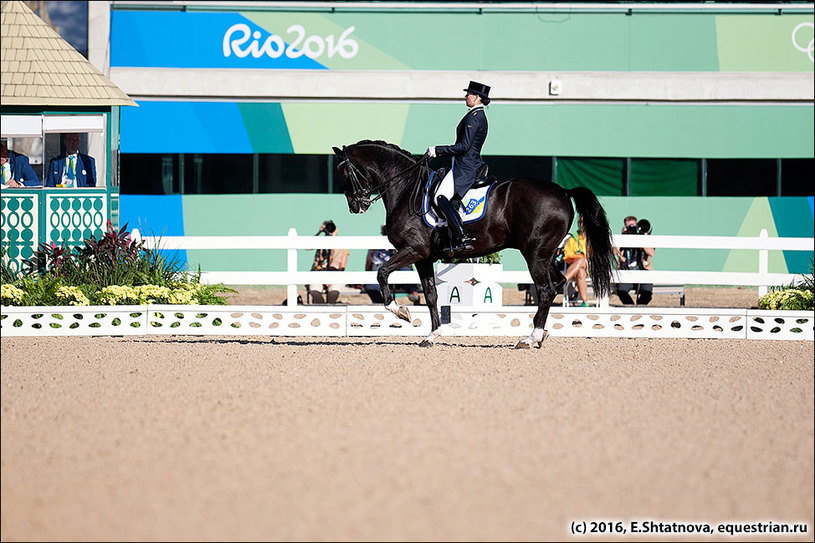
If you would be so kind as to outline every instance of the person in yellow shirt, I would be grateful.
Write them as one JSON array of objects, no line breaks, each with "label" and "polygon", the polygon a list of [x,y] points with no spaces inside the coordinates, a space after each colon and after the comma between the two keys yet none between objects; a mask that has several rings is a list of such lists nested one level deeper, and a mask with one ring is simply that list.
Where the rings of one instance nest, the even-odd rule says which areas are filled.
[{"label": "person in yellow shirt", "polygon": [[586,236],[583,227],[583,220],[581,215],[577,222],[578,228],[577,237],[572,236],[568,239],[564,248],[564,259],[568,267],[564,274],[568,282],[574,279],[577,287],[578,294],[582,301],[581,307],[588,307],[587,286],[586,280],[588,273],[588,260]]}]

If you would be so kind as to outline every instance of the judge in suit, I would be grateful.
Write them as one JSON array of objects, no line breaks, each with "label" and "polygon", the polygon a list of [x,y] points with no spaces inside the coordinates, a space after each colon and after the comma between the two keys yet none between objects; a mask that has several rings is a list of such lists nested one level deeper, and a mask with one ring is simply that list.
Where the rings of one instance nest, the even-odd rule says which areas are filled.
[{"label": "judge in suit", "polygon": [[40,180],[31,166],[27,156],[8,150],[6,140],[0,141],[0,166],[3,170],[0,173],[0,179],[3,187],[39,186]]},{"label": "judge in suit", "polygon": [[461,199],[475,182],[479,171],[484,165],[480,153],[487,136],[488,126],[484,108],[490,101],[489,95],[490,87],[471,80],[467,89],[463,89],[466,93],[465,98],[468,111],[457,125],[456,132],[456,141],[454,145],[428,147],[426,155],[430,157],[453,156],[452,168],[441,183],[437,191],[435,201],[447,221],[451,234],[451,254],[472,249],[474,238],[467,236],[457,210],[461,204]]},{"label": "judge in suit", "polygon": [[79,133],[66,133],[63,139],[65,153],[51,160],[49,166],[46,187],[54,187],[61,184],[67,187],[96,187],[96,176],[95,159],[89,155],[78,152],[81,139]]}]

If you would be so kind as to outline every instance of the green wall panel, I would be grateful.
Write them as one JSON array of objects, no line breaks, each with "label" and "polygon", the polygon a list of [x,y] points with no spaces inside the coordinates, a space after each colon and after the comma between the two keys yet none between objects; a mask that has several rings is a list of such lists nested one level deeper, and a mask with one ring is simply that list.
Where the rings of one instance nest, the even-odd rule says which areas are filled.
[{"label": "green wall panel", "polygon": [[379,103],[334,104],[328,103],[285,103],[283,108],[295,153],[316,154],[331,154],[332,146],[350,145],[364,139],[381,140],[399,144],[402,139],[409,106],[405,104]]},{"label": "green wall panel", "polygon": [[254,153],[294,153],[293,148],[286,121],[281,105],[277,103],[238,103],[239,110]]},{"label": "green wall panel", "polygon": [[753,15],[720,15],[716,17],[716,30],[718,45],[719,64],[722,71],[770,71],[774,72],[797,71],[812,71],[814,65],[805,51],[813,39],[813,15],[809,15],[770,17],[757,17]]},{"label": "green wall panel", "polygon": [[[459,121],[467,111],[462,99],[461,105],[433,104],[412,104],[409,109],[400,146],[406,150],[418,154],[424,153],[427,147],[433,145],[447,145],[454,144],[456,137],[455,130]],[[492,116],[495,109],[491,106],[486,109],[489,126],[488,137],[482,149],[482,154],[509,154],[501,152],[507,145],[495,136]]]},{"label": "green wall panel", "polygon": [[[767,198],[778,235],[784,237],[790,237],[801,236],[801,228],[807,229],[807,223],[801,224],[801,219],[809,213],[810,219],[808,226],[811,236],[815,225],[813,223],[812,198],[785,198],[774,197]],[[797,270],[808,270],[812,263],[813,255],[795,251],[786,251],[784,255],[787,268]]]},{"label": "green wall panel", "polygon": [[[590,156],[605,157],[702,158],[812,158],[815,144],[815,110],[812,105],[756,106],[594,104],[590,105],[563,104],[525,105],[494,102],[488,107],[489,135],[482,151],[484,155]],[[410,106],[401,146],[414,153],[422,153],[428,145],[449,144],[455,141],[455,127],[465,110],[463,105],[420,104]],[[304,133],[304,138],[317,137],[325,139],[325,135]],[[363,118],[371,114],[360,109]],[[340,126],[335,132],[346,130]]]},{"label": "green wall panel", "polygon": [[714,17],[699,14],[689,15],[674,14],[667,17],[663,14],[640,14],[635,17],[630,17],[631,35],[630,43],[631,59],[629,70],[636,71],[654,71],[654,66],[671,66],[670,71],[719,71],[718,57],[709,53],[717,49],[715,23]]},{"label": "green wall panel", "polygon": [[[489,135],[482,150],[483,155],[532,156],[570,156],[666,158],[812,158],[815,145],[815,109],[811,104],[760,106],[733,105],[603,104],[512,104],[495,101],[485,110],[489,120]],[[214,152],[226,145],[232,152],[330,154],[331,147],[354,143],[363,139],[379,139],[394,143],[415,154],[422,154],[428,145],[454,144],[456,126],[467,110],[463,100],[450,104],[416,104],[381,102],[202,103],[187,102],[168,109],[165,102],[143,102],[144,116],[129,129],[138,133],[152,131],[156,123],[167,123],[167,115],[178,114],[175,120],[186,122],[186,129],[169,139],[166,133],[159,147],[154,137],[130,138],[141,143],[130,147],[128,152]]]}]

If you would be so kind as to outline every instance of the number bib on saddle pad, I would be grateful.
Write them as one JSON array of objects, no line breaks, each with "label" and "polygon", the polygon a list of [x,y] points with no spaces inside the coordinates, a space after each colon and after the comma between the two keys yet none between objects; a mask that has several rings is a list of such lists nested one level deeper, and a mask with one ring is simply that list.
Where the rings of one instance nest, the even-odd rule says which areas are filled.
[{"label": "number bib on saddle pad", "polygon": [[[462,208],[458,208],[459,215],[464,223],[469,223],[478,220],[484,216],[489,193],[495,182],[485,186],[471,189],[466,193],[462,199]],[[447,224],[443,217],[438,217],[430,205],[430,196],[429,191],[432,184],[434,176],[436,172],[432,172],[425,186],[422,203],[422,209],[424,222],[429,226],[434,227]]]}]

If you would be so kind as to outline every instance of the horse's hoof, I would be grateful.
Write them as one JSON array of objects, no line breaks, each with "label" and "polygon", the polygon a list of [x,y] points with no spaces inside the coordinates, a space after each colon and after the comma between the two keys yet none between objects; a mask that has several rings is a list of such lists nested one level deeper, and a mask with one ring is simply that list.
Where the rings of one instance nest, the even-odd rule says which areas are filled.
[{"label": "horse's hoof", "polygon": [[397,314],[396,312],[397,317],[406,321],[410,323],[411,319],[410,313],[407,307],[408,306],[401,305],[398,307]]},{"label": "horse's hoof", "polygon": [[531,336],[521,339],[515,347],[515,349],[531,349],[535,344],[539,349],[542,348],[543,341],[549,337],[549,333],[544,330],[541,339],[539,340],[536,339],[536,333]]},{"label": "horse's hoof", "polygon": [[435,344],[434,343],[425,339],[418,345],[421,347],[426,347],[424,348],[431,347]]}]

